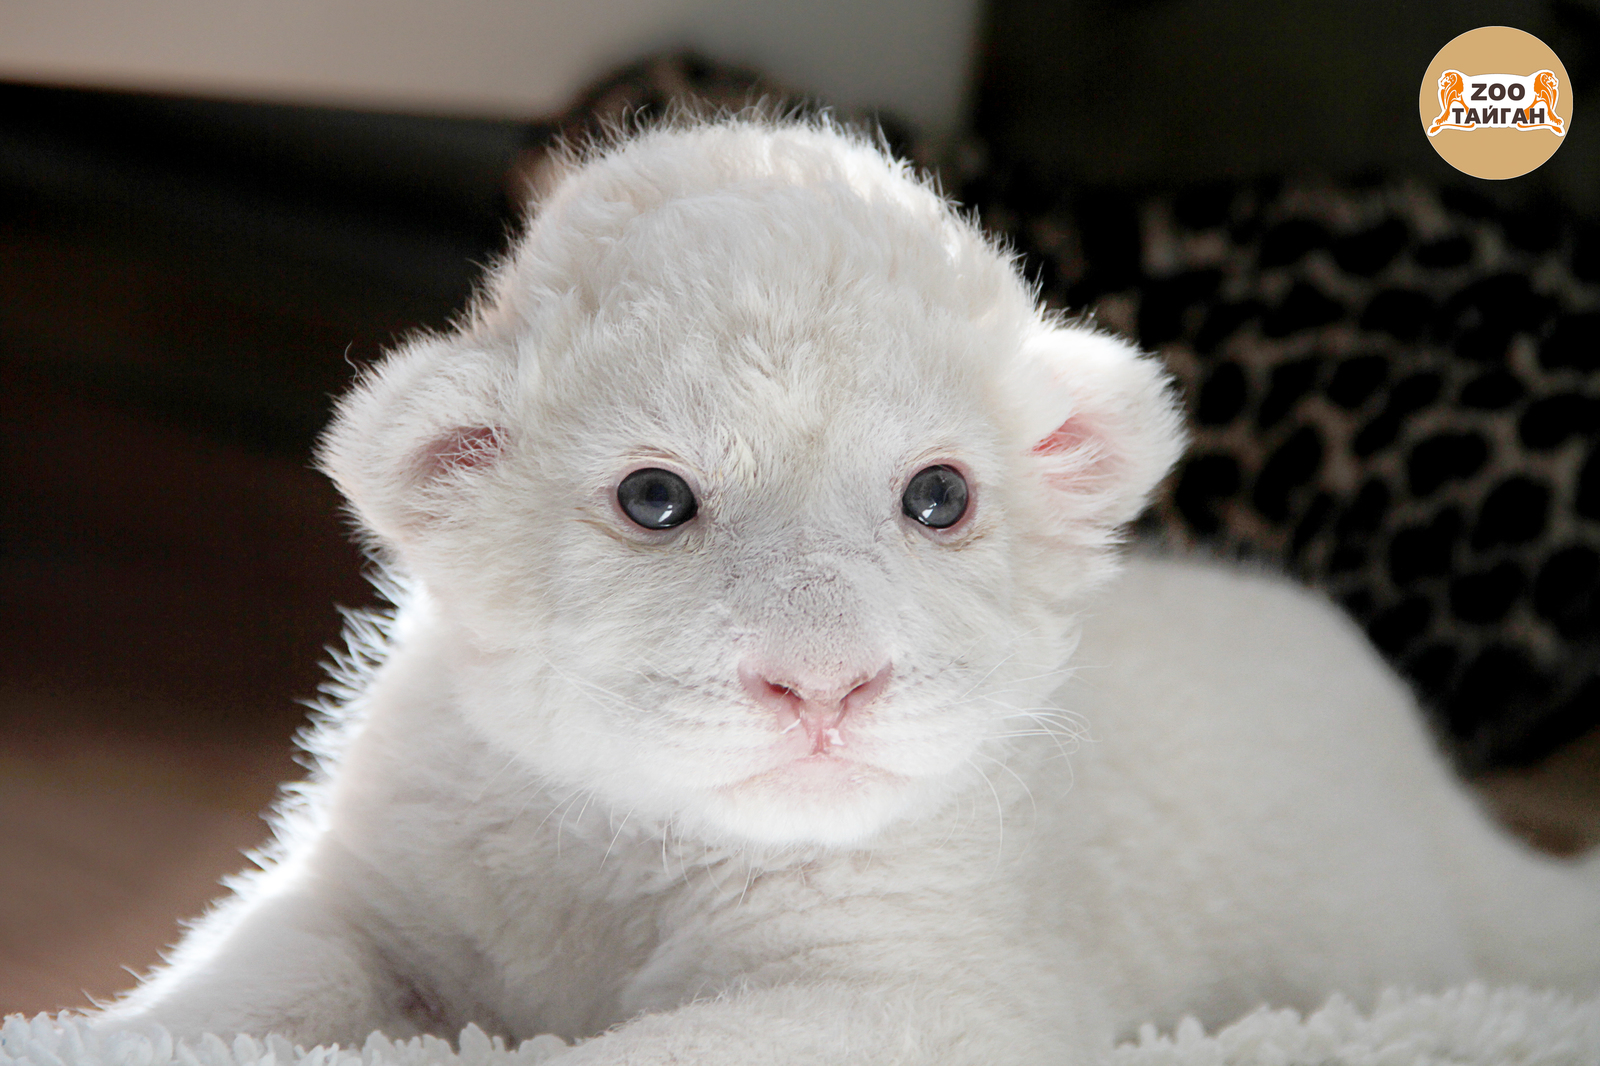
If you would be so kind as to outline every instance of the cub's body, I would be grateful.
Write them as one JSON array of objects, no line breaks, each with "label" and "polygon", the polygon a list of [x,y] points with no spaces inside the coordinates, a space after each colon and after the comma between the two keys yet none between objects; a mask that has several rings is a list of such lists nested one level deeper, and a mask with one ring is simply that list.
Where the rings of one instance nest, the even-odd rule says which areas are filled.
[{"label": "cub's body", "polygon": [[[1589,989],[1600,979],[1600,876],[1527,854],[1489,827],[1437,760],[1403,688],[1340,614],[1283,582],[1193,563],[1136,558],[1117,578],[1110,544],[1176,455],[1181,434],[1160,371],[1117,340],[1043,317],[1005,256],[876,150],[826,129],[727,123],[651,134],[578,167],[543,207],[472,322],[399,352],[346,401],[323,458],[364,522],[412,579],[387,650],[322,737],[326,773],[287,824],[281,854],[196,928],[165,968],[107,1013],[107,1025],[156,1020],[180,1032],[282,1031],[308,1043],[479,1026],[514,1037],[590,1038],[565,1061],[579,1063],[1088,1062],[1140,1022],[1224,1021],[1260,1003],[1312,1006],[1336,990],[1367,999],[1386,984],[1438,987],[1475,977]],[[640,471],[693,497],[670,523],[642,524],[622,485]],[[911,488],[930,471],[966,487],[951,522],[918,519]]]}]

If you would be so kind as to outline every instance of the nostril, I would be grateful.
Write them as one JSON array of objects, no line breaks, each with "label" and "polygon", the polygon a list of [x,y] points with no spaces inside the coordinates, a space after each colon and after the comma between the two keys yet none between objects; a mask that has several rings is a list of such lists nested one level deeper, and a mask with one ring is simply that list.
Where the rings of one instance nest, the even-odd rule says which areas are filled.
[{"label": "nostril", "polygon": [[758,702],[780,710],[793,708],[802,702],[793,684],[788,684],[774,678],[784,677],[783,673],[769,672],[759,665],[747,664],[740,668],[739,677],[747,693]]},{"label": "nostril", "polygon": [[874,674],[849,689],[840,702],[846,713],[875,699],[887,685],[892,671],[890,665],[886,665]]}]

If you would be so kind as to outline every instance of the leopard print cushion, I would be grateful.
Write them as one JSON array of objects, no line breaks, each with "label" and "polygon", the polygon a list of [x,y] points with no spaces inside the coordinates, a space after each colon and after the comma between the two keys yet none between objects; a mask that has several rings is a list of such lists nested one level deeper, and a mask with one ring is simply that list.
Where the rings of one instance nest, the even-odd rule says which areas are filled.
[{"label": "leopard print cushion", "polygon": [[[1164,194],[1070,190],[992,158],[983,142],[971,139],[953,151],[944,182],[1022,253],[1046,300],[1070,312],[1084,311],[1163,355],[1178,377],[1192,415],[1193,448],[1143,521],[1146,536],[1283,567],[1335,596],[1419,691],[1467,769],[1530,761],[1600,723],[1600,229],[1580,227],[1554,209],[1503,212],[1470,191],[1403,183],[1256,182],[1212,185]],[[757,74],[680,53],[645,60],[597,84],[567,113],[533,130],[518,181],[537,171],[547,142],[697,101],[728,109],[788,95]],[[886,139],[900,153],[925,162],[926,145],[890,121]],[[883,124],[880,115],[844,114],[843,119]]]}]

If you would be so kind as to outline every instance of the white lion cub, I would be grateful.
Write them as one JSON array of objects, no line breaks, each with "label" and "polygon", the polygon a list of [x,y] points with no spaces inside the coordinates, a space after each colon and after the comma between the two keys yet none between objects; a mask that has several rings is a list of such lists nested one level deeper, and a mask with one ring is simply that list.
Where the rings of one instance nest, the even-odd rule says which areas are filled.
[{"label": "white lion cub", "polygon": [[1114,578],[1116,536],[1180,452],[1180,420],[1162,370],[1118,339],[1044,315],[1010,258],[900,163],[827,125],[730,120],[649,131],[569,166],[461,328],[399,349],[344,399],[322,458],[375,542],[410,582],[383,656],[322,735],[326,768],[287,821],[278,855],[192,930],[165,967],[105,1013],[107,1025],[157,1020],[179,1033],[279,1031],[307,1044],[480,1027],[518,1039],[548,1031],[582,1043],[562,1061],[579,1064],[1076,1063],[1093,1061],[1139,1022],[1225,1021],[1261,1002],[1312,1007],[1336,989],[1363,1000],[1388,983],[1435,987],[1473,977],[1589,989],[1600,980],[1600,875],[1536,857],[1493,831],[1435,758],[1406,691],[1336,610],[1285,583],[1190,563],[1133,560]]}]

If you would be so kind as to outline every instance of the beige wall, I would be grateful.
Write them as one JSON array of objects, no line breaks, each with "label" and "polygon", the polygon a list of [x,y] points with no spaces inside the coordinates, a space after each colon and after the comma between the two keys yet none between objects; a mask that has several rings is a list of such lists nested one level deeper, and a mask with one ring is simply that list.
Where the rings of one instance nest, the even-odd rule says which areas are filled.
[{"label": "beige wall", "polygon": [[497,116],[524,116],[558,109],[587,79],[655,48],[691,45],[722,59],[754,64],[783,81],[841,104],[888,107],[938,132],[956,125],[965,99],[978,0],[448,0],[0,0],[0,78],[250,98]]}]

